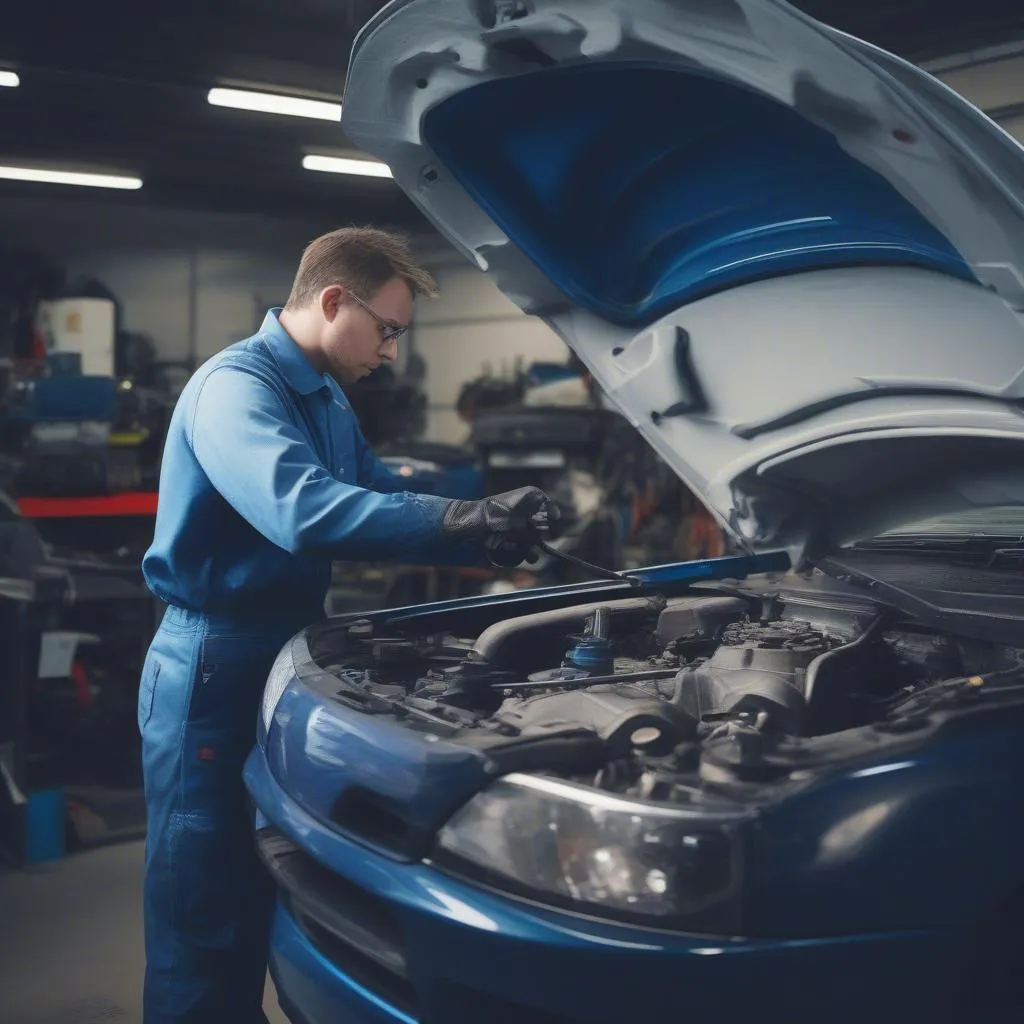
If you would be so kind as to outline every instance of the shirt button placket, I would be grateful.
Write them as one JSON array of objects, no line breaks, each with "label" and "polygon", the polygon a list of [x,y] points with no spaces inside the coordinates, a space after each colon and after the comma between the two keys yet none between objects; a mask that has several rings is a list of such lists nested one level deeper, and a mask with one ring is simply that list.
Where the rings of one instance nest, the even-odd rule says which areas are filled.
[{"label": "shirt button placket", "polygon": [[331,411],[332,397],[329,387],[323,387],[320,393],[323,401],[325,442],[327,453],[327,464],[333,476],[336,471],[335,461],[336,457],[333,434],[331,428]]}]

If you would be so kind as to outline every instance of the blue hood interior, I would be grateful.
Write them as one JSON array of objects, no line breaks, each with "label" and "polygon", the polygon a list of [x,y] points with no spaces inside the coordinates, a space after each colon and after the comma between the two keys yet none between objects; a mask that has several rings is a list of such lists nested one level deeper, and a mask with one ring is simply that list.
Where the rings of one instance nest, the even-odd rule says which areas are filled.
[{"label": "blue hood interior", "polygon": [[638,328],[699,297],[762,278],[829,267],[857,265],[916,265],[972,281],[976,278],[955,247],[881,176],[845,153],[831,135],[789,108],[736,85],[676,68],[619,62],[550,68],[527,75],[496,79],[459,92],[430,110],[422,123],[425,141],[473,199],[573,303],[618,325]]}]

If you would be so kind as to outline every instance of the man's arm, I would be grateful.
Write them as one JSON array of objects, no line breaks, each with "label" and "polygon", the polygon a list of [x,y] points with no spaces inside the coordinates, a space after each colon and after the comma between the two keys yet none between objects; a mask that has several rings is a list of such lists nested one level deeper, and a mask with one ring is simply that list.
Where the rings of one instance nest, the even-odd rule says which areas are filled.
[{"label": "man's arm", "polygon": [[370,489],[382,493],[393,493],[408,489],[407,485],[389,469],[376,455],[366,442],[357,425],[356,430],[356,441],[358,448],[358,478],[360,483]]},{"label": "man's arm", "polygon": [[[418,552],[404,558],[408,564],[427,564],[453,566],[485,566],[490,564],[485,551],[481,545],[465,541],[458,541],[444,536],[438,545],[430,550]],[[366,441],[357,423],[354,423],[358,463],[358,480],[360,484],[380,493],[393,493],[405,490],[407,485],[378,458]]]},{"label": "man's arm", "polygon": [[285,404],[270,385],[245,368],[226,363],[211,372],[197,397],[188,438],[196,458],[213,485],[241,516],[277,546],[294,553],[322,553],[334,558],[363,561],[374,559],[430,560],[431,550],[450,547],[442,541],[442,517],[450,502],[446,499],[399,491],[383,493],[342,482],[332,476],[289,417]]}]

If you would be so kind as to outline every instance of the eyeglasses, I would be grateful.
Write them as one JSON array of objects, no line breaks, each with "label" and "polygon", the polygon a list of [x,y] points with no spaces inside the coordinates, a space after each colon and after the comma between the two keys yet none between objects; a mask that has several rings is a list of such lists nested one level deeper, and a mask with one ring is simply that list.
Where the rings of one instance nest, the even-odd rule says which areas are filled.
[{"label": "eyeglasses", "polygon": [[408,326],[382,317],[367,303],[351,292],[349,292],[350,297],[377,322],[382,341],[386,342],[399,339],[407,332]]}]

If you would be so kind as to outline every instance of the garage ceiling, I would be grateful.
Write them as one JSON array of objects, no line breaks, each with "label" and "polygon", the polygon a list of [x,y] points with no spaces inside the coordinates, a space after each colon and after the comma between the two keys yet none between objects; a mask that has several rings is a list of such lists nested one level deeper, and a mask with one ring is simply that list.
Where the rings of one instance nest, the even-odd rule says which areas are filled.
[{"label": "garage ceiling", "polygon": [[[315,98],[339,98],[348,53],[357,28],[383,3],[373,0],[186,0],[161,6],[159,21],[153,4],[108,0],[58,5],[8,1],[0,47],[0,67],[18,71],[21,88],[0,88],[0,162],[61,164],[140,175],[146,182],[141,192],[116,194],[121,202],[168,206],[416,224],[416,211],[390,181],[313,173],[300,167],[307,152],[345,152],[347,147],[335,123],[211,107],[206,100],[208,88],[218,85],[269,89]],[[1024,37],[1024,4],[1017,0],[901,0],[800,0],[798,6],[819,18],[912,59],[922,60]],[[0,195],[49,195],[55,186],[0,182]],[[88,200],[94,190],[60,188]],[[1015,102],[1024,100],[1024,79],[1021,83]]]}]

